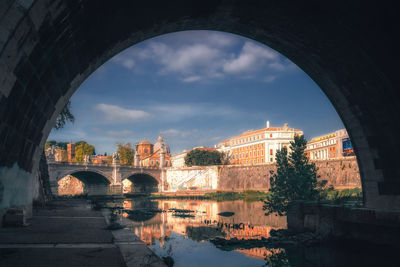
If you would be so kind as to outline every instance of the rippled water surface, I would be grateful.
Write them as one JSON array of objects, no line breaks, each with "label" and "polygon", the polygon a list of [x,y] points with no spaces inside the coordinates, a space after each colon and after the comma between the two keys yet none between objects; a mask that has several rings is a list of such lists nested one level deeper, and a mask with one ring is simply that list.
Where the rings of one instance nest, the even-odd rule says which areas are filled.
[{"label": "rippled water surface", "polygon": [[[286,218],[273,215],[265,216],[262,208],[263,202],[226,201],[222,202],[199,200],[155,200],[134,198],[125,200],[117,206],[122,205],[121,219],[130,229],[160,257],[172,257],[175,266],[219,266],[267,266],[267,260],[276,264],[272,266],[396,266],[397,250],[390,247],[371,245],[362,242],[357,244],[343,241],[327,245],[320,245],[312,247],[302,247],[294,246],[282,248],[268,248],[255,245],[252,239],[269,238],[271,229],[286,228]],[[212,243],[215,238],[222,238],[226,240],[238,239],[244,241],[233,247]]]},{"label": "rippled water surface", "polygon": [[[124,209],[131,212],[124,212],[123,216],[129,220],[129,227],[160,257],[171,256],[174,260],[174,266],[196,266],[262,266],[265,262],[265,254],[269,252],[266,248],[233,249],[229,248],[225,250],[218,248],[208,240],[218,237],[229,239],[233,238],[242,239],[259,239],[263,237],[268,237],[271,229],[286,228],[286,218],[277,216],[265,216],[262,207],[262,202],[227,201],[221,202],[198,200],[160,200],[132,199],[124,201]],[[223,216],[217,214],[230,211],[234,215],[228,213]]]}]

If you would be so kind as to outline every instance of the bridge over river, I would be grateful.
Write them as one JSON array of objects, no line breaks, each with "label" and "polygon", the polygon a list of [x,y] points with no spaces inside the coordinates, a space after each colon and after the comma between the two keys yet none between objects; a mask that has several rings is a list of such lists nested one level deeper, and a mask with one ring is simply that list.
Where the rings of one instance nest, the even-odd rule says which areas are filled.
[{"label": "bridge over river", "polygon": [[131,166],[120,165],[119,162],[113,162],[113,164],[95,164],[87,162],[83,163],[57,162],[52,161],[48,161],[48,170],[51,189],[54,195],[58,195],[58,183],[60,180],[68,175],[72,175],[84,183],[86,192],[88,190],[95,194],[106,194],[110,193],[115,194],[122,194],[122,180],[129,179],[136,191],[145,192],[152,192],[156,191],[163,192],[166,185],[165,172],[164,168],[151,167]]}]

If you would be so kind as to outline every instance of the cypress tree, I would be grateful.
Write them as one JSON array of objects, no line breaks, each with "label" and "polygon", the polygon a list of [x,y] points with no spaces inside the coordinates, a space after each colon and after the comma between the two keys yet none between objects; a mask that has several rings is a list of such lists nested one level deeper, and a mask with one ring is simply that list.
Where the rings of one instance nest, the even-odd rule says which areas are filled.
[{"label": "cypress tree", "polygon": [[307,142],[304,136],[295,136],[294,139],[290,144],[290,152],[289,154],[286,148],[277,151],[276,156],[277,172],[271,171],[270,186],[269,193],[264,203],[263,209],[267,211],[266,215],[276,212],[281,216],[286,215],[288,206],[289,203],[296,200],[315,200],[318,198],[319,194],[317,178],[317,169],[314,163],[310,163],[304,152],[305,151]]}]

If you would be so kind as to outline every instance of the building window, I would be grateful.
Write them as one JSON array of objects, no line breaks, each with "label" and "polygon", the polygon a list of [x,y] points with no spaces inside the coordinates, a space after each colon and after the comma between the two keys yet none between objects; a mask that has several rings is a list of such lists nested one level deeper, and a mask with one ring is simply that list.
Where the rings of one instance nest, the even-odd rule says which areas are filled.
[{"label": "building window", "polygon": [[273,158],[270,158],[270,162],[274,161],[273,160]]},{"label": "building window", "polygon": [[152,159],[151,164],[154,164],[154,161]]},{"label": "building window", "polygon": [[270,138],[272,138],[272,134],[270,134]]},{"label": "building window", "polygon": [[159,163],[159,161],[156,161],[157,166]]},{"label": "building window", "polygon": [[270,155],[273,155],[273,149],[270,149]]}]

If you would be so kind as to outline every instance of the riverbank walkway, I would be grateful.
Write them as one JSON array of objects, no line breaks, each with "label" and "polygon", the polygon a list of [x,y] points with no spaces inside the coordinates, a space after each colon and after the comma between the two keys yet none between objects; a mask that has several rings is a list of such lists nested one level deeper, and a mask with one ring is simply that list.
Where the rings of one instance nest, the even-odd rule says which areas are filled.
[{"label": "riverbank walkway", "polygon": [[102,212],[93,210],[89,201],[82,199],[53,201],[44,207],[34,208],[33,216],[26,227],[8,227],[0,228],[0,267],[10,266],[14,267],[23,266],[66,266],[70,267],[75,266],[107,266],[111,267],[118,266],[166,266],[163,262],[150,251],[143,242],[128,229],[111,231],[107,229],[107,221]]}]

